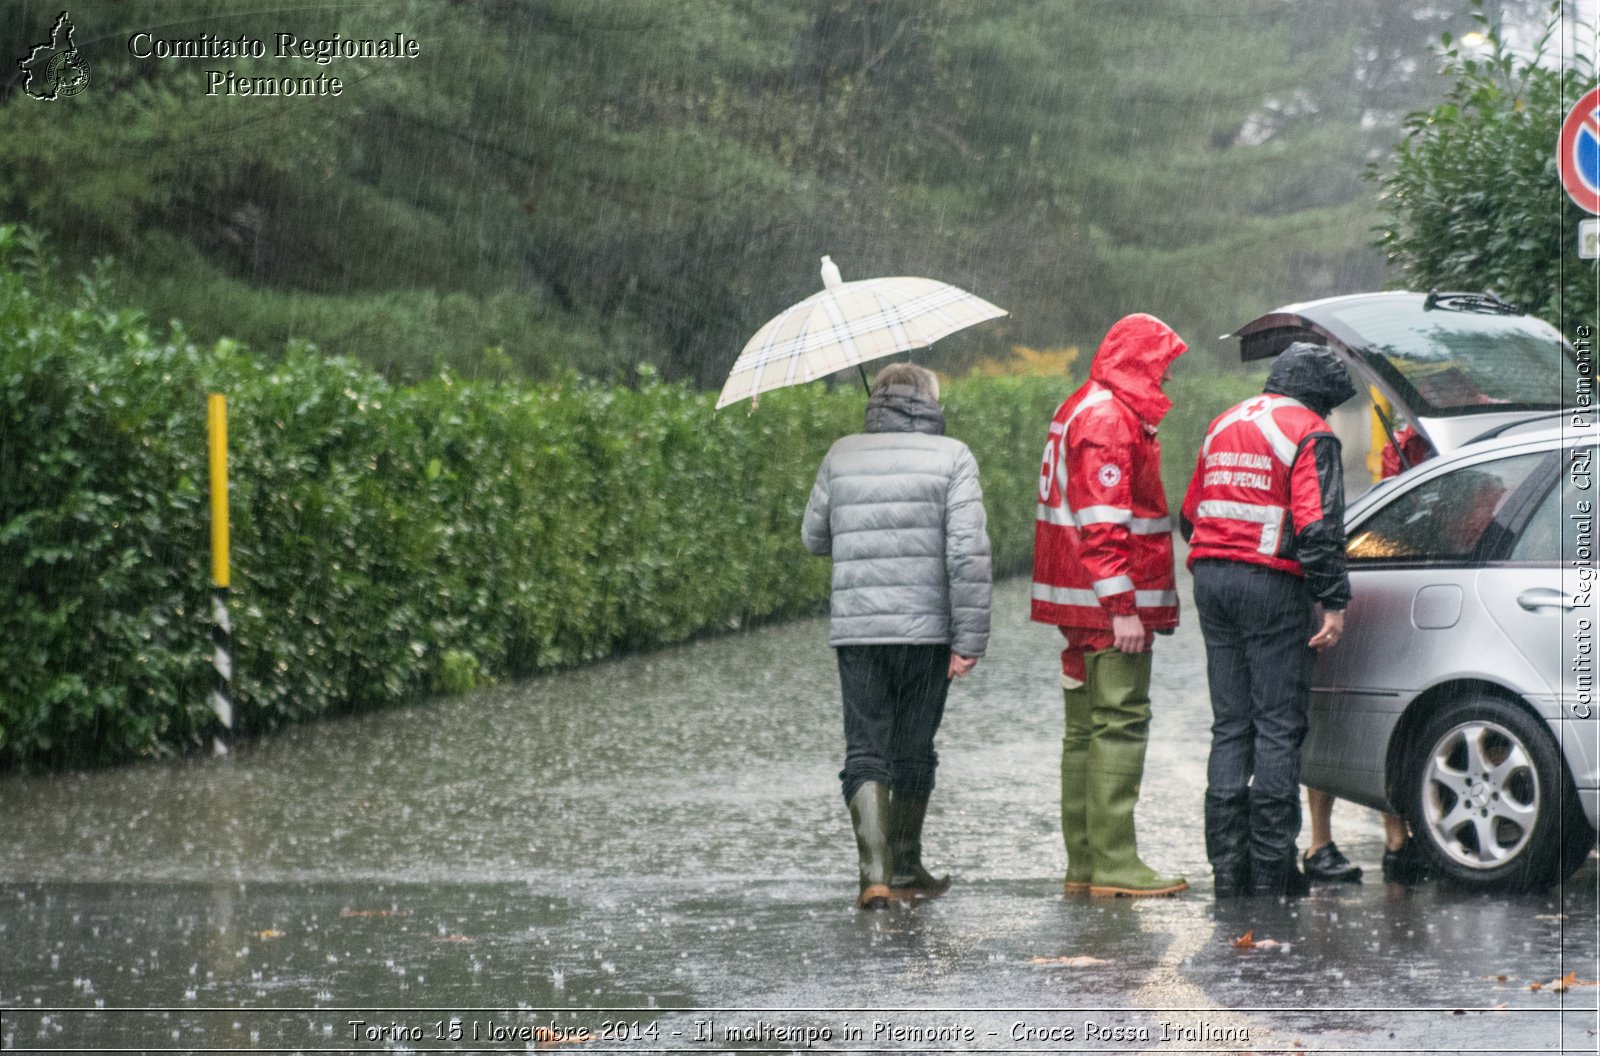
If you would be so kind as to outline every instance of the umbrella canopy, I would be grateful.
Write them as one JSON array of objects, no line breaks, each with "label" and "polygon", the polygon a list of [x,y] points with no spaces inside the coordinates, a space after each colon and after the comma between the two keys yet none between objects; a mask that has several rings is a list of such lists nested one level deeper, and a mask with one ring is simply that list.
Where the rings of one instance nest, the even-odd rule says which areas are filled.
[{"label": "umbrella canopy", "polygon": [[949,334],[982,321],[1007,315],[1006,311],[962,289],[929,278],[893,277],[845,282],[829,257],[822,257],[824,290],[778,314],[756,333],[742,350],[716,403],[717,408],[777,388],[804,383],[880,357],[925,346]]}]

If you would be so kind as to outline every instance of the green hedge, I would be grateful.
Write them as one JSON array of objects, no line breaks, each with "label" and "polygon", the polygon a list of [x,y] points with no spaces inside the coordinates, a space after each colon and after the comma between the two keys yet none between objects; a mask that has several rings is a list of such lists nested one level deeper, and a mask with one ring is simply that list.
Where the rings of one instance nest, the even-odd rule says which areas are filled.
[{"label": "green hedge", "polygon": [[[89,276],[63,288],[28,232],[0,227],[0,770],[85,766],[187,750],[206,742],[210,725],[209,523],[205,394],[225,392],[229,408],[236,719],[243,733],[532,673],[825,606],[829,566],[802,551],[798,525],[818,460],[835,437],[858,429],[865,401],[859,387],[814,385],[765,395],[753,414],[743,405],[713,413],[711,396],[647,379],[638,389],[601,387],[575,378],[540,387],[445,376],[402,388],[355,362],[294,345],[269,362],[228,341],[197,348],[178,327],[159,337],[138,314],[107,306],[102,282]],[[1030,560],[1036,472],[1046,422],[1071,383],[1060,379],[1006,378],[954,383],[946,396],[952,433],[972,445],[982,468],[998,569],[1017,572]],[[1179,406],[1203,425],[1202,409]]]}]

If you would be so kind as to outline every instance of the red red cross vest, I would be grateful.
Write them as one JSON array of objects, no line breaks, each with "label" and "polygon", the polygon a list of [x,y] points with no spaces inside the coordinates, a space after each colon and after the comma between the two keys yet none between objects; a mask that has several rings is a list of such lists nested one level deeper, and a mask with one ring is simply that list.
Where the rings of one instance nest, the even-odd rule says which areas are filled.
[{"label": "red red cross vest", "polygon": [[1182,514],[1193,526],[1188,564],[1204,559],[1220,559],[1259,564],[1298,575],[1305,574],[1294,554],[1294,541],[1300,529],[1323,518],[1322,496],[1314,459],[1304,445],[1313,434],[1333,434],[1328,422],[1295,399],[1281,395],[1261,394],[1233,407],[1213,421],[1204,440],[1182,507]]},{"label": "red red cross vest", "polygon": [[1148,631],[1172,629],[1179,621],[1169,513],[1160,477],[1160,448],[1153,431],[1106,386],[1091,380],[1059,407],[1050,427],[1039,480],[1031,618],[1041,623],[1080,628],[1110,628],[1112,615],[1138,615]]}]

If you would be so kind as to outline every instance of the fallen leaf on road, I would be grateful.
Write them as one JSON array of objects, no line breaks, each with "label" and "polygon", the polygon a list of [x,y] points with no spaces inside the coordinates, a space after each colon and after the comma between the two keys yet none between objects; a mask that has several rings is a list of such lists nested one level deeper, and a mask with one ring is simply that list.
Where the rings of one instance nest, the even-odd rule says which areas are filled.
[{"label": "fallen leaf on road", "polygon": [[1562,977],[1546,982],[1535,982],[1529,984],[1528,989],[1535,991],[1548,989],[1556,993],[1564,993],[1571,989],[1600,986],[1600,980],[1579,980],[1574,971]]},{"label": "fallen leaf on road", "polygon": [[1085,955],[1077,956],[1063,956],[1050,958],[1042,957],[1029,958],[1028,964],[1039,966],[1085,967],[1110,963],[1109,961]]},{"label": "fallen leaf on road", "polygon": [[1233,947],[1240,949],[1271,949],[1280,948],[1286,951],[1289,949],[1288,945],[1279,941],[1268,938],[1260,939],[1255,939],[1252,930],[1232,942]]},{"label": "fallen leaf on road", "polygon": [[1573,971],[1557,980],[1553,980],[1548,986],[1554,992],[1559,993],[1563,993],[1575,986],[1577,983],[1576,971]]},{"label": "fallen leaf on road", "polygon": [[443,943],[472,943],[476,940],[467,936],[456,934],[436,936],[433,941]]},{"label": "fallen leaf on road", "polygon": [[252,933],[254,937],[264,940],[269,940],[279,938],[284,936],[285,932],[278,930],[269,928],[258,932]]}]

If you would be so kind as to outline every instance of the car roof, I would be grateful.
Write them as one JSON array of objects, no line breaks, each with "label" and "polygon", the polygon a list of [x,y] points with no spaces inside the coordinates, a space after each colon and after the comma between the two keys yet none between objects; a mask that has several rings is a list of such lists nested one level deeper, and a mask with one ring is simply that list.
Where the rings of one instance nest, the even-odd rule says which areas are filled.
[{"label": "car roof", "polygon": [[[1472,465],[1491,460],[1500,455],[1553,451],[1565,447],[1600,444],[1600,427],[1593,421],[1593,412],[1589,412],[1585,424],[1575,425],[1564,415],[1558,420],[1525,421],[1494,429],[1457,447],[1443,457],[1427,459],[1403,473],[1374,482],[1368,489],[1349,495],[1348,515],[1356,519],[1363,517],[1375,507],[1386,503],[1410,487],[1410,483],[1456,470],[1464,464]],[[1585,464],[1581,468],[1586,475],[1591,469]]]},{"label": "car roof", "polygon": [[1493,428],[1468,441],[1466,445],[1475,448],[1498,441],[1513,442],[1526,442],[1581,443],[1585,441],[1593,443],[1600,439],[1600,427],[1591,416],[1580,424],[1571,420],[1571,411],[1563,411],[1551,416],[1508,423]]}]

